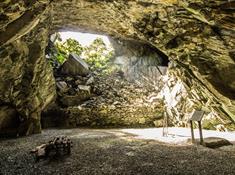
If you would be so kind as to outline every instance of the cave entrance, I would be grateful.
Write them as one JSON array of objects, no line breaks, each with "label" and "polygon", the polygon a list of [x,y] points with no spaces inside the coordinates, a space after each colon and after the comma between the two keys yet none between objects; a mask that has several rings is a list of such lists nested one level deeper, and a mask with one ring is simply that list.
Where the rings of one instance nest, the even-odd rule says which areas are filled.
[{"label": "cave entrance", "polygon": [[57,98],[56,102],[46,109],[42,114],[42,125],[44,128],[49,127],[76,127],[80,126],[93,127],[145,127],[162,126],[164,109],[163,99],[158,95],[163,85],[161,79],[166,74],[168,65],[168,57],[149,44],[139,41],[92,34],[72,32],[62,32],[51,35],[49,43],[46,51],[46,55],[54,70],[54,74],[57,88]]}]

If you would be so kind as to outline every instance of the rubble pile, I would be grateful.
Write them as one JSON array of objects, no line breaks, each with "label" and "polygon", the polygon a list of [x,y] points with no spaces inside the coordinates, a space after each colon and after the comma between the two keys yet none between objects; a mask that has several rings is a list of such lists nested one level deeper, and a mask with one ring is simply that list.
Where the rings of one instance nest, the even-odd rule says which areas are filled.
[{"label": "rubble pile", "polygon": [[[158,91],[151,83],[142,85],[127,81],[121,71],[116,71],[108,75],[100,74],[96,72],[91,72],[86,75],[65,75],[60,73],[56,75],[57,95],[57,106],[51,108],[54,112],[48,110],[46,115],[47,117],[49,113],[55,117],[59,118],[60,122],[56,121],[58,123],[62,126],[70,127],[85,126],[100,127],[108,126],[122,127],[120,126],[130,127],[162,126],[163,110],[163,101],[157,98]],[[47,121],[46,124],[51,123]]]},{"label": "rubble pile", "polygon": [[158,99],[156,99],[157,94],[155,89],[152,87],[138,85],[134,83],[130,83],[117,73],[112,75],[100,76],[93,74],[86,77],[77,76],[75,77],[64,77],[64,80],[58,79],[57,83],[58,91],[58,99],[62,109],[66,117],[65,121],[65,125],[74,127],[79,126],[132,126],[130,127],[139,126],[161,126],[163,117],[162,102]]}]

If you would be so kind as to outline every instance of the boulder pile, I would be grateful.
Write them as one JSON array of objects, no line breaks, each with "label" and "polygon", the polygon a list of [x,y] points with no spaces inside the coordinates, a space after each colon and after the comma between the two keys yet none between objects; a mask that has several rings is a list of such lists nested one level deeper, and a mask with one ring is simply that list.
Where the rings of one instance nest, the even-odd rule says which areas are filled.
[{"label": "boulder pile", "polygon": [[[61,126],[72,127],[83,126],[102,127],[106,126],[107,127],[112,126],[119,127],[123,126],[127,127],[152,126],[162,126],[163,110],[163,101],[157,98],[158,90],[149,84],[136,84],[136,83],[127,81],[121,71],[116,71],[108,75],[101,75],[95,72],[91,72],[86,75],[76,74],[78,75],[63,75],[59,73],[56,75],[57,95],[58,95],[56,104],[45,112],[44,118],[49,115],[62,114],[53,117],[57,117]],[[50,111],[54,109],[54,113]]]}]

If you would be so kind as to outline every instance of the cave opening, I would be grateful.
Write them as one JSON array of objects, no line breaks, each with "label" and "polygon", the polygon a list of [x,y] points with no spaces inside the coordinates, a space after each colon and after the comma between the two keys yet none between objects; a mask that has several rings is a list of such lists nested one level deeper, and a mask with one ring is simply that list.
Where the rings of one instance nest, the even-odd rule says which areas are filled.
[{"label": "cave opening", "polygon": [[[235,123],[235,12],[235,1],[169,0],[69,0],[60,1],[52,0],[29,1],[25,0],[3,0],[0,4],[0,115],[0,174],[144,174],[235,174],[235,148]],[[52,33],[60,30],[64,32],[75,31],[96,33],[106,35],[113,47],[113,51],[106,57],[99,59],[102,55],[95,50],[100,45],[104,48],[103,42],[96,42],[96,47],[82,46],[82,40],[70,40],[65,44],[63,38],[56,47],[53,38],[47,42]],[[205,111],[202,122],[203,134],[205,142],[211,144],[210,149],[189,143],[192,131],[198,127],[185,128],[187,122],[194,110]],[[168,116],[173,127],[167,128],[169,132],[163,137],[163,115]],[[63,154],[63,150],[70,154],[70,145],[69,138],[73,143],[71,155]],[[34,163],[35,156],[45,159]],[[88,52],[92,57],[84,55],[83,51]],[[195,138],[201,135],[195,130]],[[15,139],[1,139],[10,136]],[[216,132],[218,131],[234,131],[232,132]]]},{"label": "cave opening", "polygon": [[144,42],[131,39],[126,39],[88,33],[84,33],[67,31],[52,33],[46,51],[46,57],[53,67],[56,86],[57,100],[42,112],[41,122],[43,128],[54,127],[100,127],[161,127],[163,123],[164,106],[162,96],[159,94],[163,85],[161,80],[166,74],[169,61],[167,56],[151,45]]}]

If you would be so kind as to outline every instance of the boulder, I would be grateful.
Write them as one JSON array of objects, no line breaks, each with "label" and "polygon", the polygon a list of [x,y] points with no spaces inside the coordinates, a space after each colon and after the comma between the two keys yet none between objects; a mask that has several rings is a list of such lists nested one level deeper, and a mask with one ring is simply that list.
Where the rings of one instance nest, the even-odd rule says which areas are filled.
[{"label": "boulder", "polygon": [[58,81],[60,82],[56,82],[56,85],[59,91],[63,93],[66,93],[67,92],[69,88],[66,82],[64,81]]},{"label": "boulder", "polygon": [[213,148],[219,148],[219,147],[232,145],[232,143],[227,140],[223,138],[215,137],[207,137],[209,138],[204,138],[204,144],[206,147]]},{"label": "boulder", "polygon": [[90,71],[89,72],[89,67],[87,63],[76,54],[75,53],[71,53],[68,58],[61,67],[61,73],[66,75],[70,75],[74,76],[79,75],[84,76],[88,75]]},{"label": "boulder", "polygon": [[91,88],[90,86],[80,85],[78,85],[79,92],[80,90],[81,92],[86,94],[90,94]]},{"label": "boulder", "polygon": [[86,85],[90,85],[94,83],[95,81],[94,77],[91,77],[87,80]]},{"label": "boulder", "polygon": [[63,96],[60,100],[61,103],[65,106],[76,106],[80,105],[83,101],[88,100],[91,96],[90,94],[84,93],[80,93],[76,95],[69,95]]}]

